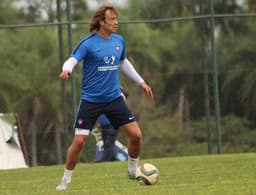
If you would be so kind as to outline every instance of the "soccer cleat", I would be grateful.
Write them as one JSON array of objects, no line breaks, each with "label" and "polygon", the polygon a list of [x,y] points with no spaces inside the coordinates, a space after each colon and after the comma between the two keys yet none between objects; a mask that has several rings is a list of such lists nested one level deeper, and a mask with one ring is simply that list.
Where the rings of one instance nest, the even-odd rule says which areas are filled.
[{"label": "soccer cleat", "polygon": [[70,182],[66,181],[68,180],[64,178],[64,180],[63,178],[61,182],[56,188],[57,191],[67,190],[67,189],[69,186]]},{"label": "soccer cleat", "polygon": [[128,171],[128,178],[132,180],[135,180],[136,179],[135,172],[134,174],[130,174]]}]

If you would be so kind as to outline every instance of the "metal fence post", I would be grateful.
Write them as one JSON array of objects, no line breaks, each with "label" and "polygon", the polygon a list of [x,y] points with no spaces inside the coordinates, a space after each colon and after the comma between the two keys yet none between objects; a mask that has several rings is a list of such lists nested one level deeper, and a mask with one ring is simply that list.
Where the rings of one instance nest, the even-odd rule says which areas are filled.
[{"label": "metal fence post", "polygon": [[[202,60],[202,64],[204,68],[204,101],[205,107],[206,123],[207,141],[208,150],[208,154],[211,154],[212,152],[211,136],[210,119],[210,111],[209,106],[210,108],[209,97],[209,81],[208,74],[207,59],[206,61],[207,56],[205,40],[206,39],[205,32],[205,21],[204,19],[200,19],[200,23],[201,41],[201,50],[203,55]],[[202,0],[199,1],[200,15],[203,15],[202,2]]]},{"label": "metal fence post", "polygon": [[214,5],[213,0],[210,0],[210,13],[211,17],[210,21],[211,27],[211,57],[213,69],[214,88],[214,95],[215,113],[216,120],[217,136],[217,153],[220,154],[222,153],[221,133],[220,114],[219,94],[218,83],[218,73],[216,60],[216,56],[215,37],[215,22],[214,9]]},{"label": "metal fence post", "polygon": [[[71,13],[70,0],[66,0],[66,9],[67,19],[68,35],[68,45],[69,53],[73,52],[72,51],[72,20]],[[72,96],[73,110],[74,118],[76,114],[77,105],[76,88],[75,75],[75,71],[73,71],[71,78],[71,82]]]}]

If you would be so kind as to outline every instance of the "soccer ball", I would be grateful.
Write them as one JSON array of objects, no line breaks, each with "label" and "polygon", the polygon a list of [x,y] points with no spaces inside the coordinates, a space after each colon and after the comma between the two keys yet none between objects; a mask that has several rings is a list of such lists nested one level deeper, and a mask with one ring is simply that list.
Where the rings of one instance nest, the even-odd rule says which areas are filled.
[{"label": "soccer ball", "polygon": [[139,165],[136,170],[136,180],[142,185],[154,185],[158,182],[159,176],[159,172],[157,168],[152,164],[148,163],[144,163],[140,165]]}]

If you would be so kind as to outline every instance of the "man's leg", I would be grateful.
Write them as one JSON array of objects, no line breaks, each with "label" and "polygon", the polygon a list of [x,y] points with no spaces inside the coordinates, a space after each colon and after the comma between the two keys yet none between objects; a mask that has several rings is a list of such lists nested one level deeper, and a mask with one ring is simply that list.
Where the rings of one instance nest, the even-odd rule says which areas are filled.
[{"label": "man's leg", "polygon": [[134,179],[135,177],[136,169],[138,165],[139,156],[141,151],[142,145],[142,133],[136,121],[129,123],[122,126],[121,127],[128,137],[128,156],[129,154],[128,163],[128,174],[129,178]]},{"label": "man's leg", "polygon": [[68,187],[71,181],[72,173],[75,168],[75,167],[78,162],[80,157],[80,153],[84,146],[88,137],[88,135],[75,135],[75,136],[73,139],[72,143],[68,149],[67,151],[66,164],[65,168],[64,175],[61,182],[56,188],[56,190],[66,190]]},{"label": "man's leg", "polygon": [[115,156],[114,149],[116,139],[118,134],[118,130],[116,129],[111,125],[106,125],[108,126],[102,126],[102,137],[104,145],[103,157],[102,161],[113,161],[115,160]]}]

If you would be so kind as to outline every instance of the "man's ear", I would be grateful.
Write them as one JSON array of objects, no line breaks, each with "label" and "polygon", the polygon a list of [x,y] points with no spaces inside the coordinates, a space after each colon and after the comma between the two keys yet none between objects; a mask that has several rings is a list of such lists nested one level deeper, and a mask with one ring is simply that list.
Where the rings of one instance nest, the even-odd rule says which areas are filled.
[{"label": "man's ear", "polygon": [[100,20],[100,24],[101,26],[105,24],[105,20]]}]

